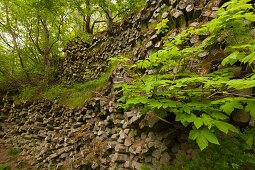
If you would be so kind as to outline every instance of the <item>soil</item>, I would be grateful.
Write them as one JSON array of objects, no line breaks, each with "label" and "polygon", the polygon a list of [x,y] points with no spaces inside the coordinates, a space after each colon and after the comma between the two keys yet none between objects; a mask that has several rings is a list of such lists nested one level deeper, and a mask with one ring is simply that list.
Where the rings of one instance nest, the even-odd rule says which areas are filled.
[{"label": "soil", "polygon": [[[9,153],[11,148],[12,147],[5,146],[7,145],[0,144],[0,170],[6,170],[4,169],[8,170],[8,169],[12,170],[16,169],[23,170],[28,169],[30,168],[25,165],[27,164],[21,161],[18,161],[18,156],[19,158],[18,154],[11,154]],[[3,169],[3,164],[4,164],[8,165],[4,168]]]}]

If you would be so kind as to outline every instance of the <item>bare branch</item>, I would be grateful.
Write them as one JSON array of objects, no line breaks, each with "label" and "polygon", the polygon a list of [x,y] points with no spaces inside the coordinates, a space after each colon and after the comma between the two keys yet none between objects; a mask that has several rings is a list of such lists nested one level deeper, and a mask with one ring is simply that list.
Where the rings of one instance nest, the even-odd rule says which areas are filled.
[{"label": "bare branch", "polygon": [[93,33],[94,27],[96,23],[98,23],[107,22],[104,20],[102,21],[94,21],[91,28],[91,32]]},{"label": "bare branch", "polygon": [[128,7],[127,9],[117,14],[113,17],[113,20],[120,15],[124,13],[129,10],[130,10]]},{"label": "bare branch", "polygon": [[15,48],[11,46],[7,41],[8,40],[5,40],[3,36],[0,34],[0,38],[2,39],[4,43],[12,49],[13,49]]}]

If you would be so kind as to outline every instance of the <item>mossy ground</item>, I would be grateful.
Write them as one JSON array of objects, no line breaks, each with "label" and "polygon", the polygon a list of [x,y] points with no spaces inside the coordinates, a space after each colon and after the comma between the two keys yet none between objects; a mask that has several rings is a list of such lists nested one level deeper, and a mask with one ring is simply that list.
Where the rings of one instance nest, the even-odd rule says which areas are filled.
[{"label": "mossy ground", "polygon": [[54,101],[56,100],[59,104],[63,104],[67,105],[71,107],[79,106],[83,104],[87,101],[92,99],[94,97],[98,95],[101,90],[107,88],[107,77],[112,74],[112,72],[118,65],[119,64],[115,62],[110,65],[106,72],[102,73],[100,78],[99,79],[86,82],[82,83],[76,83],[70,86],[63,84],[65,83],[52,85],[48,87],[44,87],[43,85],[39,86],[28,86],[24,87],[21,91],[21,93],[14,97],[16,102],[20,102],[28,100],[35,100],[46,99]]}]

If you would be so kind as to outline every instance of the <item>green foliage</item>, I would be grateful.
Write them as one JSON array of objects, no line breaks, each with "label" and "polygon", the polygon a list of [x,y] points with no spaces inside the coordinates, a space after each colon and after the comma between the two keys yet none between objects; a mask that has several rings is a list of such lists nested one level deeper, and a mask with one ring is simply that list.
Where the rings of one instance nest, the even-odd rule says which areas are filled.
[{"label": "green foliage", "polygon": [[38,87],[37,87],[30,85],[26,85],[28,86],[24,86],[21,91],[18,97],[18,100],[23,101],[33,99],[31,100],[35,100],[39,98],[38,93]]},{"label": "green foliage", "polygon": [[169,20],[168,18],[164,19],[160,22],[162,23],[156,24],[158,25],[154,28],[158,30],[160,31],[158,32],[166,33],[167,32],[169,27],[168,28],[167,22],[168,24]]},{"label": "green foliage", "polygon": [[[230,131],[237,133],[239,132],[234,126],[227,122],[228,117],[236,109],[244,109],[250,112],[252,116],[255,116],[254,111],[255,99],[250,97],[244,97],[240,96],[234,97],[231,91],[255,87],[254,73],[242,79],[235,79],[233,73],[234,68],[225,68],[206,75],[202,76],[192,68],[192,63],[198,62],[198,54],[216,43],[224,43],[226,46],[226,52],[231,54],[222,61],[223,65],[228,64],[232,65],[238,61],[245,63],[253,63],[253,57],[244,57],[254,54],[254,48],[252,37],[248,32],[253,28],[252,23],[255,16],[251,10],[255,11],[250,4],[246,4],[247,0],[237,1],[234,0],[222,6],[217,14],[217,17],[206,25],[199,29],[190,28],[184,31],[174,38],[169,38],[169,42],[165,44],[165,48],[155,53],[144,60],[139,61],[133,65],[125,67],[134,71],[134,81],[116,86],[123,92],[123,97],[119,100],[121,108],[128,109],[141,105],[145,107],[139,113],[144,114],[150,110],[158,114],[163,118],[170,114],[175,114],[176,120],[181,122],[185,126],[192,125],[193,130],[191,130],[189,138],[197,142],[201,150],[205,149],[209,143],[219,144],[214,132],[221,131],[227,134]],[[210,36],[203,41],[198,47],[190,47],[188,41],[193,34],[203,34],[205,31],[210,32]],[[154,74],[141,74],[138,70],[152,70]],[[160,25],[158,25],[158,29],[165,29],[164,22]],[[241,51],[246,52],[241,57],[236,54]],[[225,42],[217,41],[223,38]],[[218,98],[216,94],[222,94]]]},{"label": "green foliage", "polygon": [[170,169],[179,169],[181,164],[181,169],[255,169],[255,158],[253,154],[255,150],[254,139],[255,135],[255,131],[254,127],[249,129],[245,129],[244,132],[239,135],[233,136],[227,136],[220,140],[221,145],[211,145],[207,148],[202,151],[199,151],[194,160],[187,160],[185,156],[181,155],[176,156],[178,157],[179,164],[178,166],[177,162],[175,168],[167,168]]},{"label": "green foliage", "polygon": [[21,151],[21,149],[17,148],[10,148],[9,153],[11,155],[18,155]]},{"label": "green foliage", "polygon": [[10,91],[10,88],[17,89],[24,85],[29,84],[36,85],[40,80],[44,79],[46,85],[56,84],[55,74],[51,74],[56,66],[55,61],[64,56],[62,50],[65,44],[69,41],[81,41],[92,42],[92,30],[101,31],[105,26],[101,21],[106,21],[109,17],[116,21],[123,18],[132,12],[136,11],[145,4],[145,0],[140,1],[134,0],[118,1],[78,0],[40,0],[29,0],[25,1],[21,0],[2,0],[0,4],[0,85],[0,91]]},{"label": "green foliage", "polygon": [[16,101],[36,100],[41,99],[57,100],[60,104],[65,104],[71,106],[78,106],[83,104],[84,102],[93,98],[96,92],[102,88],[104,88],[107,83],[107,78],[118,65],[118,62],[112,62],[106,72],[102,73],[100,78],[96,80],[89,81],[84,83],[77,83],[71,86],[67,86],[64,84],[59,84],[53,85],[49,87],[45,86],[44,86],[43,82],[40,86],[27,86],[23,87],[21,93],[17,96],[16,97]]},{"label": "green foliage", "polygon": [[0,170],[11,170],[10,166],[7,165],[9,164],[4,163],[0,163]]},{"label": "green foliage", "polygon": [[[194,149],[191,155],[193,156],[188,158],[186,154],[180,153],[176,153],[176,158],[171,164],[171,166],[164,166],[158,167],[162,170],[173,170],[184,169],[182,170],[199,169],[205,170],[208,169],[219,169],[223,170],[234,169],[246,169],[250,170],[255,168],[255,155],[254,157],[255,146],[254,142],[255,136],[255,128],[254,127],[250,128],[246,128],[242,133],[234,136],[224,136],[220,138],[221,145],[211,145],[202,151],[196,150]],[[141,169],[145,170],[149,170],[153,168],[146,166],[142,166]],[[191,143],[191,147],[195,147],[193,143]]]}]

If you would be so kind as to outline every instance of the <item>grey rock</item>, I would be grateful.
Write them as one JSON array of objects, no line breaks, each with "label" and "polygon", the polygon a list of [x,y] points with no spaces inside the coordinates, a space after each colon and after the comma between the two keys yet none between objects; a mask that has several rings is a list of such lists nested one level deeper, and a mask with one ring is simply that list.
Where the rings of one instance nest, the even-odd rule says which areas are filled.
[{"label": "grey rock", "polygon": [[178,10],[175,10],[173,14],[172,15],[173,17],[177,19],[178,17],[179,19],[179,17],[184,15],[182,11]]},{"label": "grey rock", "polygon": [[150,41],[146,44],[146,49],[150,49],[153,48],[153,43],[154,42]]},{"label": "grey rock", "polygon": [[252,116],[248,113],[250,112],[246,112],[243,110],[239,109],[235,109],[233,113],[232,114],[232,118],[235,123],[248,123],[250,121],[251,117]]},{"label": "grey rock", "polygon": [[153,151],[152,156],[157,159],[159,159],[161,155],[161,151],[157,149]]},{"label": "grey rock", "polygon": [[116,153],[112,156],[112,160],[110,161],[115,162],[123,163],[127,161],[129,157],[127,154],[120,154]]},{"label": "grey rock", "polygon": [[165,19],[169,17],[170,15],[170,13],[168,12],[164,12],[162,15],[162,19]]}]

